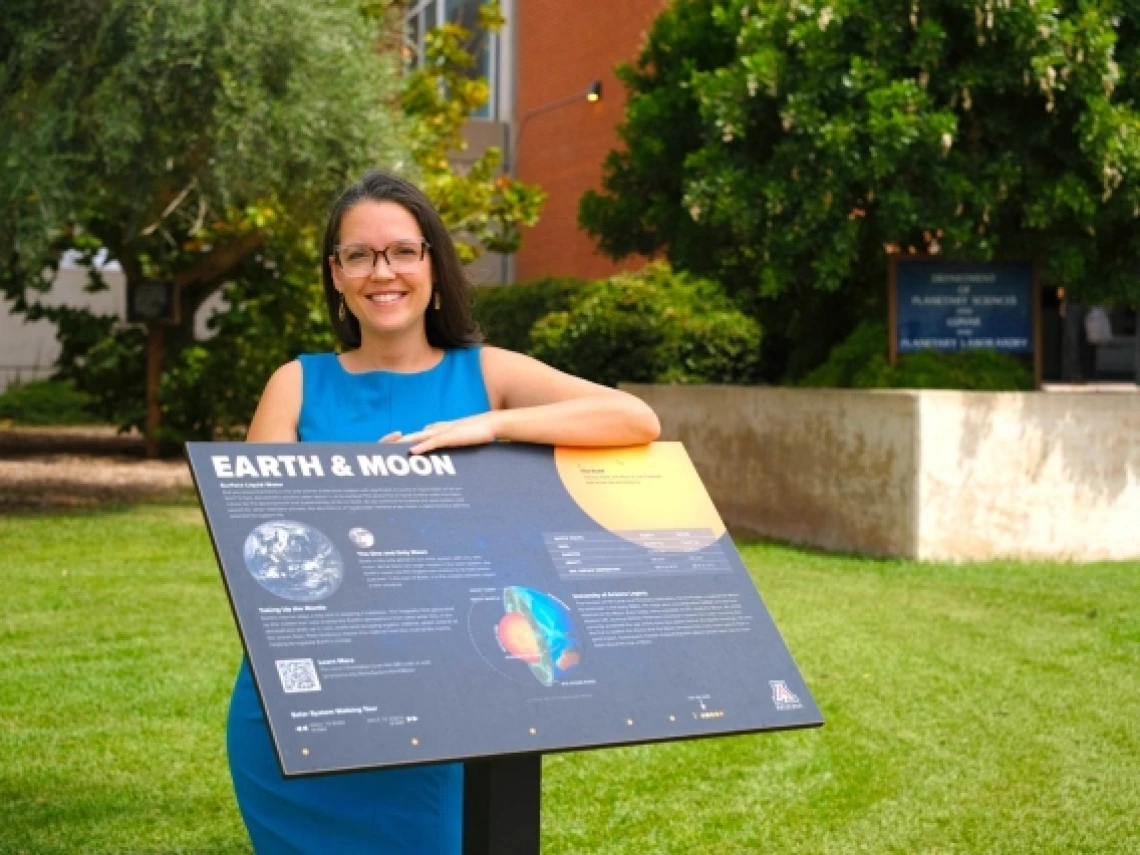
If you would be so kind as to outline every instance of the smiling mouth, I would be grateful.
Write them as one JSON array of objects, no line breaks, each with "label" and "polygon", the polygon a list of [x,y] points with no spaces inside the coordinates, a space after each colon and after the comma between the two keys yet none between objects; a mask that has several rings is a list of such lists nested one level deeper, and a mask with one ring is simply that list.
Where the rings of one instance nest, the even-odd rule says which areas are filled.
[{"label": "smiling mouth", "polygon": [[396,302],[407,296],[404,292],[384,292],[368,295],[364,298],[370,302],[383,304]]}]

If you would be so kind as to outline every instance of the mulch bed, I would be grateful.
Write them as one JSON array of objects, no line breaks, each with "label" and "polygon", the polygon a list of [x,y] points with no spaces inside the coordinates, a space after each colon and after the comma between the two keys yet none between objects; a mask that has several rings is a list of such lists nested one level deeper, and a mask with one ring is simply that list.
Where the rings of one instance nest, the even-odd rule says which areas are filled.
[{"label": "mulch bed", "polygon": [[135,435],[122,435],[110,427],[26,428],[28,427],[0,427],[0,514],[16,511],[93,508],[105,504],[189,498],[194,494],[188,466],[183,459],[145,460],[142,437]]}]

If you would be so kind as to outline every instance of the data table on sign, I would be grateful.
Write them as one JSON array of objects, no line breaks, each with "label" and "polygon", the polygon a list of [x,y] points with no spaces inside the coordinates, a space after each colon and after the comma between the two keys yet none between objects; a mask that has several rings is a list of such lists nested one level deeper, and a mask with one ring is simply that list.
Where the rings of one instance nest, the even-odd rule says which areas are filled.
[{"label": "data table on sign", "polygon": [[713,532],[707,529],[685,529],[681,530],[652,530],[609,532],[550,532],[544,534],[544,541],[559,575],[564,579],[592,579],[643,576],[671,576],[731,573],[732,569]]}]

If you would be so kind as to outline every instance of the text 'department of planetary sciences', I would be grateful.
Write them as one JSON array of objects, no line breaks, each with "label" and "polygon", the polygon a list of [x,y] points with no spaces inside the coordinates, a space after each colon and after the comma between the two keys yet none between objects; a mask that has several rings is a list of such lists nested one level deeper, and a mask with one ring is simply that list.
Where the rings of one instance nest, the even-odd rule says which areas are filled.
[{"label": "text 'department of planetary sciences'", "polygon": [[894,351],[900,355],[926,349],[948,352],[984,348],[1010,354],[1031,354],[1034,349],[1034,278],[1032,265],[1013,263],[966,264],[935,261],[924,259],[898,259],[894,264],[894,292],[892,296],[895,308]]}]

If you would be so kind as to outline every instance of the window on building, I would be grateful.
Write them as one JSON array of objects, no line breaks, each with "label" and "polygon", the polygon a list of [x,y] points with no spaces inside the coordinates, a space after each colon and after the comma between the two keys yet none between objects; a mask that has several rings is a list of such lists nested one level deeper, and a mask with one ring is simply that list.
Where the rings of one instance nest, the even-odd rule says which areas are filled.
[{"label": "window on building", "polygon": [[405,15],[404,39],[409,66],[416,69],[423,60],[424,52],[424,35],[432,29],[447,23],[457,23],[472,34],[464,48],[476,59],[468,74],[473,78],[487,79],[490,89],[490,96],[487,103],[474,115],[478,118],[492,118],[498,115],[499,85],[497,70],[498,37],[479,26],[479,9],[488,0],[412,0]]}]

